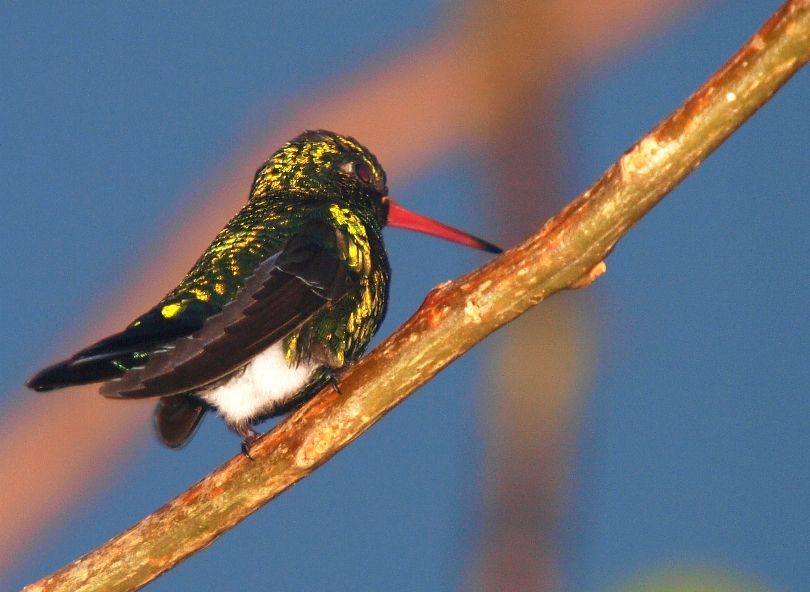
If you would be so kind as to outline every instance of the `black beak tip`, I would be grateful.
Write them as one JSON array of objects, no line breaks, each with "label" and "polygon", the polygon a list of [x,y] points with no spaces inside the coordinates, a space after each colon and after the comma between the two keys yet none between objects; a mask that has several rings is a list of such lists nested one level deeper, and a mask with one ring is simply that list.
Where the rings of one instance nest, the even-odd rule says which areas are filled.
[{"label": "black beak tip", "polygon": [[495,254],[502,254],[503,250],[497,246],[493,244],[488,242],[482,241],[483,250]]}]

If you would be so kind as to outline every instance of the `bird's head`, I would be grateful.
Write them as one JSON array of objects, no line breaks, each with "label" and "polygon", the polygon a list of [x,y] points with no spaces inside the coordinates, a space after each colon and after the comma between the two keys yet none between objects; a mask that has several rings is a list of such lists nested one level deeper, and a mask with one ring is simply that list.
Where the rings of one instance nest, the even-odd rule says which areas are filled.
[{"label": "bird's head", "polygon": [[304,132],[286,144],[269,158],[257,172],[251,192],[251,199],[261,198],[273,193],[298,194],[304,197],[326,197],[330,199],[340,198],[355,200],[364,197],[376,203],[377,209],[382,209],[381,198],[387,194],[385,173],[374,155],[353,138],[322,130]]},{"label": "bird's head", "polygon": [[396,203],[388,194],[385,172],[374,155],[353,138],[322,130],[304,132],[283,146],[257,171],[250,195],[251,200],[267,198],[274,195],[297,196],[307,199],[341,200],[351,207],[371,213],[381,224],[417,231],[486,251],[501,253],[500,249],[491,243],[408,210]]}]

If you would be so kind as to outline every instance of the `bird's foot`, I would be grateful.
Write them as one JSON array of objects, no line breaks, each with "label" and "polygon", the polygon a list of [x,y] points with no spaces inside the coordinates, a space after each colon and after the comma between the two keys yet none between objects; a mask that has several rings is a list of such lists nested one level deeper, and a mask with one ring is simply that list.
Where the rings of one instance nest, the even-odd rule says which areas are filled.
[{"label": "bird's foot", "polygon": [[250,453],[250,448],[255,438],[251,439],[245,438],[241,443],[240,449],[243,456],[250,460],[254,460]]},{"label": "bird's foot", "polygon": [[250,453],[251,447],[260,436],[260,433],[256,431],[248,424],[239,424],[231,426],[234,431],[242,437],[241,450],[242,454],[250,460],[254,460]]},{"label": "bird's foot", "polygon": [[340,380],[340,375],[344,372],[332,368],[327,370],[327,380],[339,395],[343,397],[343,393],[341,390],[339,382]]}]

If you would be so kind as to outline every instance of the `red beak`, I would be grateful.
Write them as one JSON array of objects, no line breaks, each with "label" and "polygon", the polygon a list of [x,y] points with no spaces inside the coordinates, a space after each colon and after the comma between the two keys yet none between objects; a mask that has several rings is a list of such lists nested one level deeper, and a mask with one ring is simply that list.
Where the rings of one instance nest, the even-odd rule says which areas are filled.
[{"label": "red beak", "polygon": [[430,235],[467,246],[473,248],[499,254],[503,250],[489,242],[485,241],[470,234],[408,210],[397,203],[391,198],[387,196],[382,198],[384,203],[388,206],[387,226],[406,229]]}]

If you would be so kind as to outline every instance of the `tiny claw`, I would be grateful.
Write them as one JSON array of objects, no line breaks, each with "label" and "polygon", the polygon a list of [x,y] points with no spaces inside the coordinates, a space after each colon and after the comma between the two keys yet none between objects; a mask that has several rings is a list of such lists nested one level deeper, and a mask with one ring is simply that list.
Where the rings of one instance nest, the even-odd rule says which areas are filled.
[{"label": "tiny claw", "polygon": [[255,460],[253,456],[251,456],[250,452],[251,446],[259,439],[259,434],[251,429],[252,433],[244,437],[244,438],[241,444],[241,451],[243,455],[252,461]]},{"label": "tiny claw", "polygon": [[607,268],[605,261],[600,261],[584,275],[570,285],[569,288],[576,289],[584,288],[592,284],[595,280],[606,272]]},{"label": "tiny claw", "polygon": [[338,394],[338,395],[343,396],[343,393],[340,388],[339,379],[336,370],[328,370],[328,380],[334,389]]},{"label": "tiny claw", "polygon": [[250,449],[255,442],[260,436],[260,434],[254,430],[248,425],[241,424],[239,425],[230,425],[231,429],[243,438],[241,445],[241,451],[244,456],[251,460],[254,460],[250,453]]}]

